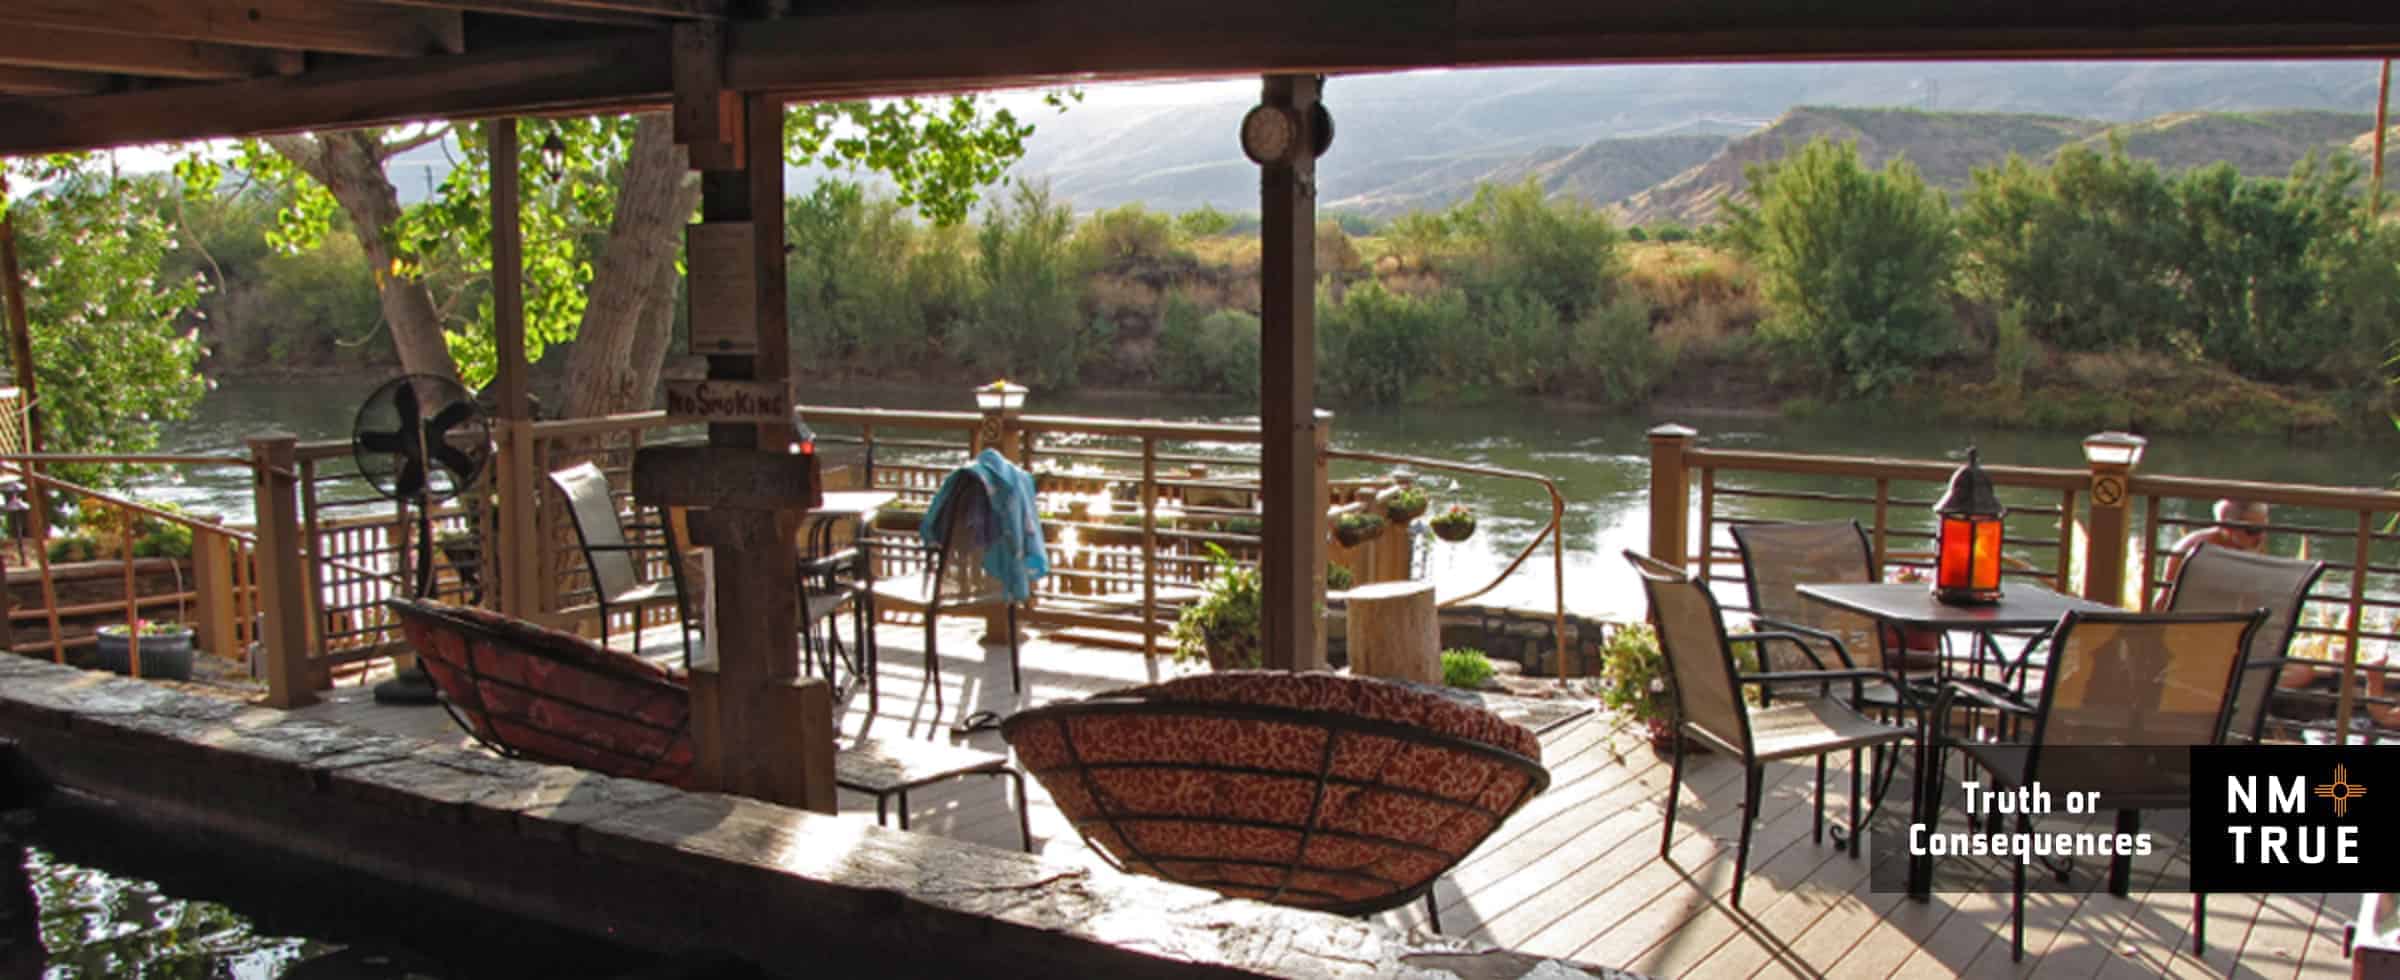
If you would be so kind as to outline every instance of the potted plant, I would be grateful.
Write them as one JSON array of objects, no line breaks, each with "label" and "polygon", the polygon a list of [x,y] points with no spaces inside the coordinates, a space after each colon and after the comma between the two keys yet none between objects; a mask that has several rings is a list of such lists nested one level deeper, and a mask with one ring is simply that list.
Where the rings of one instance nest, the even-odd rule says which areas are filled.
[{"label": "potted plant", "polygon": [[1424,490],[1406,482],[1401,482],[1389,487],[1378,493],[1375,499],[1377,504],[1391,523],[1404,526],[1425,513],[1429,506],[1429,498]]},{"label": "potted plant", "polygon": [[137,620],[131,625],[117,624],[100,627],[97,631],[97,662],[100,667],[121,674],[132,673],[132,641],[138,634],[142,677],[152,679],[187,680],[191,678],[194,659],[194,631],[180,623]]},{"label": "potted plant", "polygon": [[1224,549],[1212,543],[1208,547],[1215,570],[1199,599],[1183,609],[1170,634],[1176,645],[1172,658],[1179,664],[1205,661],[1215,670],[1255,668],[1263,662],[1260,637],[1262,606],[1258,570],[1236,562]]},{"label": "potted plant", "polygon": [[1326,574],[1326,589],[1331,592],[1344,592],[1355,586],[1355,574],[1348,566],[1335,562],[1328,562]]},{"label": "potted plant", "polygon": [[1356,547],[1382,534],[1387,524],[1383,515],[1364,511],[1351,511],[1339,515],[1334,522],[1333,531],[1335,538],[1345,547]]},{"label": "potted plant", "polygon": [[1666,680],[1664,662],[1652,626],[1637,622],[1617,628],[1604,643],[1601,652],[1603,664],[1603,702],[1624,721],[1645,725],[1652,748],[1663,751],[1672,748],[1674,733],[1670,722],[1675,708]]},{"label": "potted plant", "polygon": [[1455,503],[1430,519],[1429,524],[1434,534],[1445,541],[1459,542],[1469,539],[1476,529],[1477,523],[1475,515],[1463,505]]}]

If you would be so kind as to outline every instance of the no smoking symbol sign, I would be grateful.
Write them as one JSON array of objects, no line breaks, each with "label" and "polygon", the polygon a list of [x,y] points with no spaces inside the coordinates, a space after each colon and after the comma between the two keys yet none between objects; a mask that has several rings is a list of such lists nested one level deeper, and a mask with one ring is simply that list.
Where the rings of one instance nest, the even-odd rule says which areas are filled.
[{"label": "no smoking symbol sign", "polygon": [[2110,475],[2094,477],[2092,484],[2092,497],[2095,503],[2104,506],[2116,506],[2125,500],[2125,483],[2121,477]]}]

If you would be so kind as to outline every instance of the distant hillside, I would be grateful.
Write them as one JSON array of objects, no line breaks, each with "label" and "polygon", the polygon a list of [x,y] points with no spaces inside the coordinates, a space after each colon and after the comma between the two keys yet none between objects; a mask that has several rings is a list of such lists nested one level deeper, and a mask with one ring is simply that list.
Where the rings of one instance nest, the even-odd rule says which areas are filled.
[{"label": "distant hillside", "polygon": [[1780,157],[1816,138],[1857,142],[1866,163],[1876,166],[1903,155],[1936,187],[1953,193],[1969,186],[1973,169],[1998,164],[2014,153],[2038,162],[2073,144],[2103,150],[2114,140],[2122,140],[2129,154],[2174,172],[2225,160],[2248,176],[2281,176],[2310,154],[2354,153],[2353,144],[2374,125],[2370,114],[2299,110],[2232,113],[2176,113],[2122,125],[2066,117],[1987,113],[1932,113],[1913,110],[1804,107],[1792,110],[1761,131],[1734,141],[1710,160],[1640,193],[1612,202],[1627,222],[1705,224],[1718,218],[1722,200],[1746,187],[1745,167]]},{"label": "distant hillside", "polygon": [[1412,210],[1440,210],[1469,197],[1478,183],[1515,183],[1534,176],[1551,194],[1564,194],[1604,203],[1626,198],[1713,158],[1731,139],[1724,135],[1668,135],[1598,140],[1577,149],[1545,148],[1529,155],[1501,161],[1478,157],[1443,162],[1379,187],[1376,191],[1322,202],[1323,208],[1385,218]]},{"label": "distant hillside", "polygon": [[[1538,175],[1546,185],[1604,203],[1621,199],[1707,160],[1683,155],[1706,141],[1750,135],[1801,106],[1903,106],[1943,113],[2030,114],[2119,125],[2181,113],[2235,113],[2293,109],[2345,112],[2372,109],[2377,66],[2367,61],[2003,62],[1617,66],[1416,72],[1332,77],[1324,96],[1338,126],[1334,147],[1320,162],[1320,206],[1383,213],[1451,202],[1470,192],[1476,180]],[[1038,127],[1013,176],[1048,180],[1059,195],[1085,211],[1135,202],[1173,211],[1206,204],[1234,212],[1257,209],[1257,174],[1238,149],[1237,121],[1260,96],[1255,80],[1189,85],[1093,86],[1084,102],[1061,114],[1035,108],[1018,110]],[[2005,141],[1967,131],[1980,146]]]}]

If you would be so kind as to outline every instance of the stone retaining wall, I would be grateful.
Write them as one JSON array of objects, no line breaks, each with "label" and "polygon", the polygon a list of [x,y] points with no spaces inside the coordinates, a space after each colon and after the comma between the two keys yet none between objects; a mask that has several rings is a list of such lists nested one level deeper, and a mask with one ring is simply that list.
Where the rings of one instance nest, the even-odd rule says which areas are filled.
[{"label": "stone retaining wall", "polygon": [[1078,866],[715,794],[695,793],[348,728],[19,657],[0,657],[0,737],[15,741],[26,778],[110,799],[200,846],[263,847],[641,949],[743,958],[779,975],[947,975],[1177,977],[1193,976],[1420,977],[1620,976],[1457,943],[1417,942],[1380,924],[1235,900],[1164,882],[1095,873]]}]

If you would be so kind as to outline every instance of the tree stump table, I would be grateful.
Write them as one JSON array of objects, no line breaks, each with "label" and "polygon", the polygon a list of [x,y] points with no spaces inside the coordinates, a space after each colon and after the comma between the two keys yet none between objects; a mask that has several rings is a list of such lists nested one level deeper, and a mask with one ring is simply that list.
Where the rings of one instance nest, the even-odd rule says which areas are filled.
[{"label": "tree stump table", "polygon": [[1353,674],[1439,685],[1442,681],[1438,618],[1433,584],[1419,581],[1399,581],[1368,584],[1347,592],[1347,646],[1351,670]]}]

